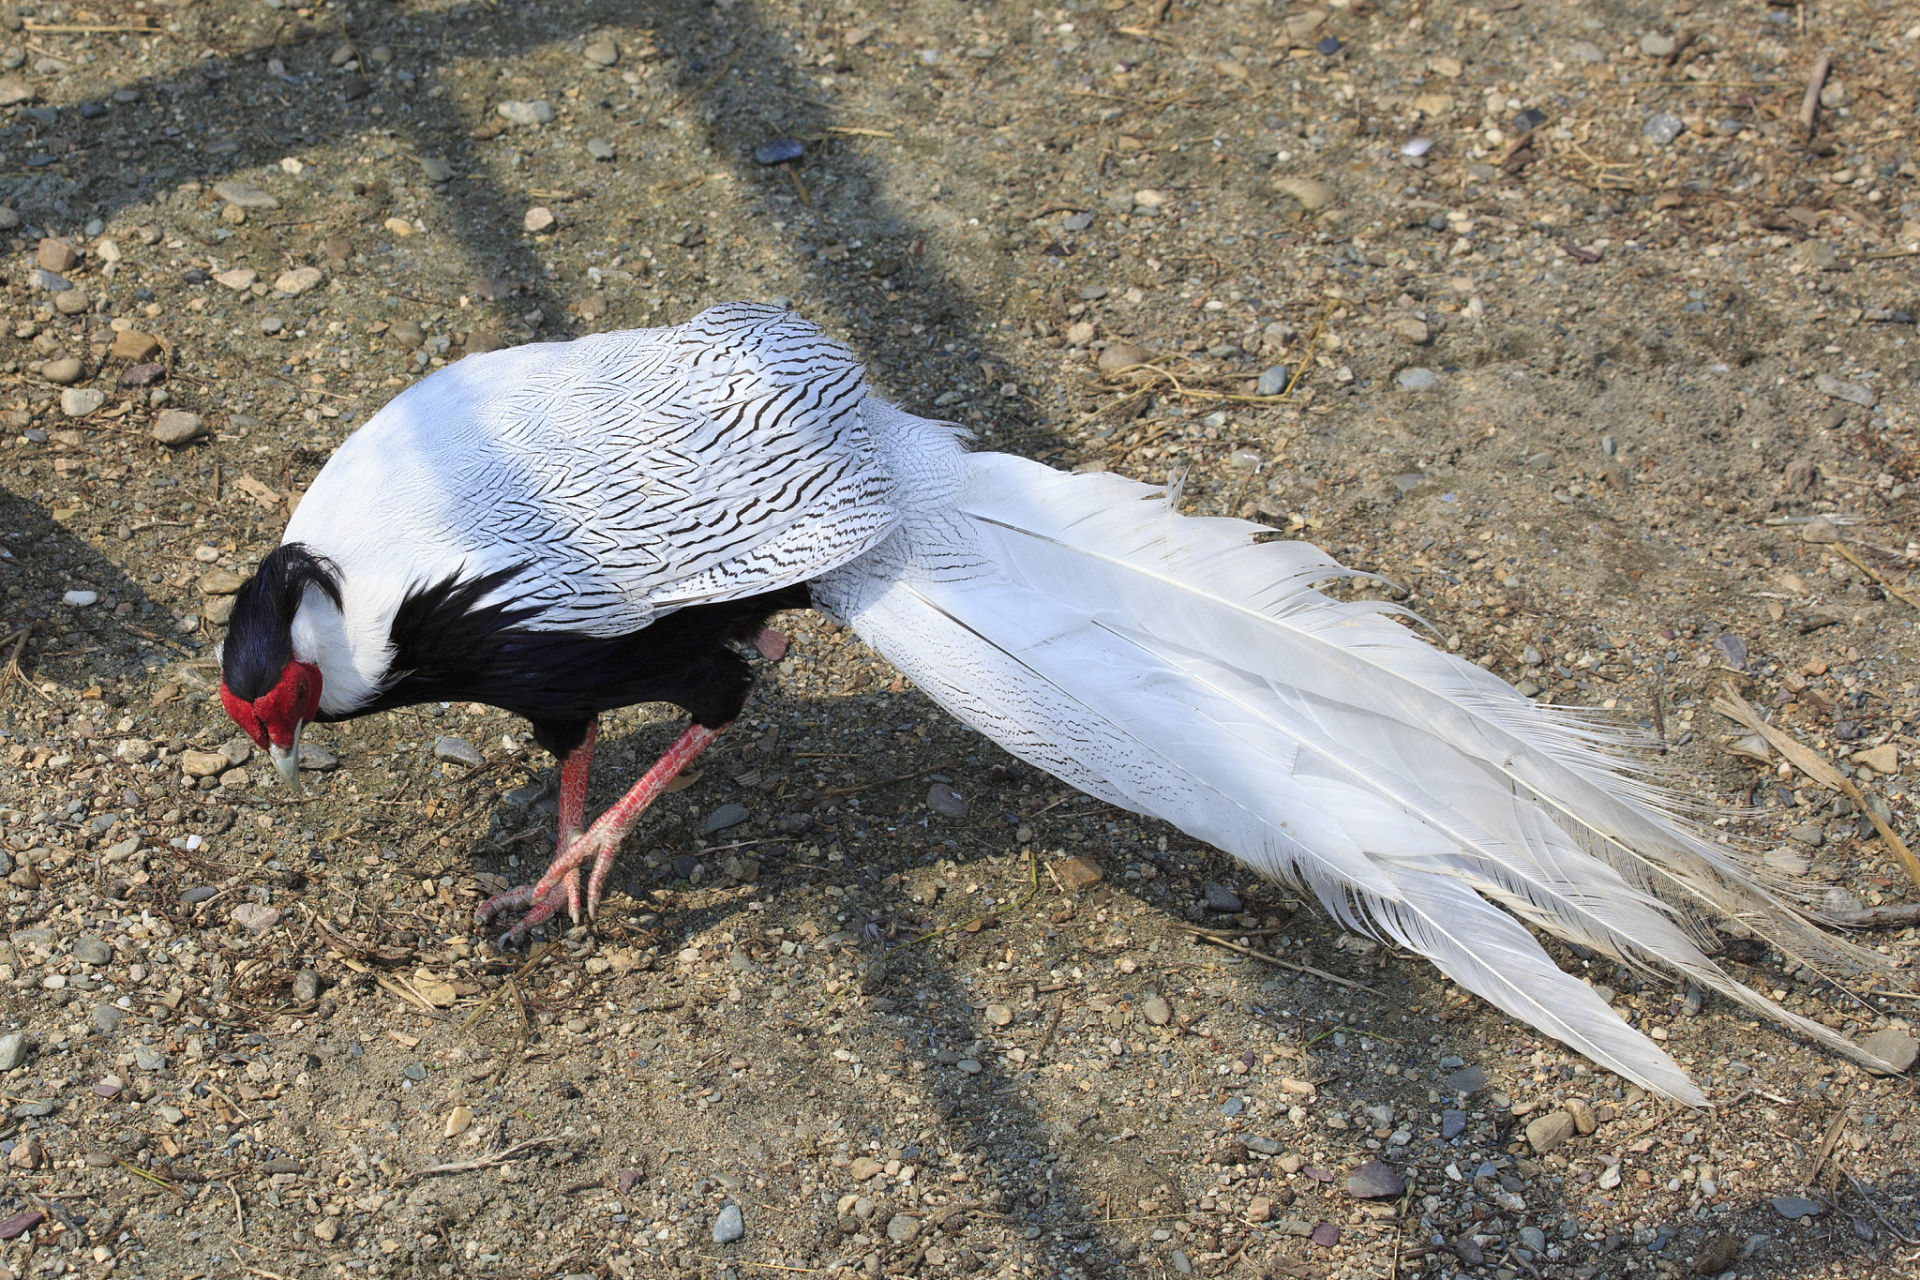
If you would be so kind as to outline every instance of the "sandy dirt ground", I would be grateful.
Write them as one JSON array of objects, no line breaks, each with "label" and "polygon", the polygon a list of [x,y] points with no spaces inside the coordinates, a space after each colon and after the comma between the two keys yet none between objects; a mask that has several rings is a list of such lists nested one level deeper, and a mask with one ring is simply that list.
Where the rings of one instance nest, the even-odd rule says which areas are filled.
[{"label": "sandy dirt ground", "polygon": [[[315,731],[307,800],[292,803],[220,713],[212,656],[233,596],[331,450],[396,392],[471,351],[684,319],[721,299],[782,300],[849,344],[887,398],[973,427],[982,446],[1158,481],[1185,468],[1183,511],[1241,515],[1320,543],[1423,615],[1441,643],[1556,704],[1606,708],[1662,748],[1649,759],[1713,827],[1839,913],[1912,903],[1916,888],[1863,804],[1911,840],[1916,681],[1916,10],[1888,3],[1763,5],[1083,0],[1078,4],[508,3],[99,0],[17,7],[0,29],[0,662],[2,1266],[16,1277],[645,1276],[1340,1277],[1899,1276],[1920,1252],[1912,1085],[1859,1070],[1665,979],[1555,948],[1698,1078],[1715,1109],[1670,1109],[1175,831],[1106,809],[951,722],[845,630],[803,615],[740,722],[630,841],[600,921],[502,953],[471,921],[477,899],[537,872],[551,851],[555,769],[517,722],[481,706],[427,706]],[[1837,984],[1720,923],[1726,965],[1795,1009],[1910,1058],[1912,931],[1896,912],[1858,939],[1888,961],[1881,979]],[[605,725],[593,804],[606,804],[679,729],[677,710],[648,706]],[[1841,796],[1712,707],[1730,690],[1859,788]]]}]

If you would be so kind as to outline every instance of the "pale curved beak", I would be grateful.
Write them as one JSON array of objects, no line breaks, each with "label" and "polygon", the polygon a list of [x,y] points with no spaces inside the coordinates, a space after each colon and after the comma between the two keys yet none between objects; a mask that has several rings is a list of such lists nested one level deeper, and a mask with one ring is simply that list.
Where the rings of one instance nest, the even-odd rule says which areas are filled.
[{"label": "pale curved beak", "polygon": [[298,759],[300,737],[304,726],[304,722],[296,722],[293,746],[289,749],[283,749],[277,746],[270,746],[269,753],[276,771],[294,797],[301,794]]}]

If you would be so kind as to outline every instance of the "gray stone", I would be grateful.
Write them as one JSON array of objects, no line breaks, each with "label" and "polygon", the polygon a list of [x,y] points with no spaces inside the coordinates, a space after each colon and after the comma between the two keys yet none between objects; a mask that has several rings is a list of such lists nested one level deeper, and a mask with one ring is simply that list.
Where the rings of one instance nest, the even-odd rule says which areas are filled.
[{"label": "gray stone", "polygon": [[299,768],[303,771],[325,772],[336,768],[339,762],[337,756],[324,746],[315,742],[302,741],[299,748],[298,759]]},{"label": "gray stone", "polygon": [[1346,1182],[1346,1191],[1353,1197],[1363,1199],[1377,1199],[1397,1197],[1405,1192],[1406,1185],[1404,1179],[1389,1165],[1382,1161],[1374,1160],[1361,1165],[1350,1173]]},{"label": "gray stone", "polygon": [[128,1015],[126,1010],[112,1004],[102,1004],[94,1008],[92,1015],[93,1025],[103,1033],[112,1033]]},{"label": "gray stone", "polygon": [[930,811],[939,816],[955,820],[965,819],[969,812],[969,803],[952,785],[942,782],[931,784],[927,793],[926,802]]},{"label": "gray stone", "polygon": [[1887,1028],[1864,1037],[1858,1042],[1861,1048],[1887,1061],[1897,1072],[1904,1073],[1912,1067],[1920,1053],[1920,1042],[1906,1032],[1896,1028]]},{"label": "gray stone", "polygon": [[1446,1109],[1442,1114],[1441,1136],[1443,1140],[1450,1141],[1460,1136],[1466,1130],[1468,1118],[1466,1111],[1456,1109]]},{"label": "gray stone", "polygon": [[1171,1020],[1172,1012],[1169,1004],[1162,996],[1154,995],[1144,1002],[1141,1008],[1142,1015],[1149,1024],[1155,1026],[1165,1026]]},{"label": "gray stone", "polygon": [[84,375],[84,367],[78,358],[67,356],[47,361],[42,368],[42,376],[56,385],[66,386],[79,380]]},{"label": "gray stone", "polygon": [[896,1245],[905,1245],[912,1242],[919,1234],[921,1227],[921,1220],[908,1214],[895,1214],[887,1223],[886,1231],[889,1239]]},{"label": "gray stone", "polygon": [[961,1072],[971,1075],[977,1075],[983,1070],[983,1066],[978,1060],[971,1058],[962,1058],[956,1065]]},{"label": "gray stone", "polygon": [[1397,491],[1404,494],[1410,492],[1425,480],[1424,474],[1419,472],[1409,472],[1395,475],[1392,479],[1392,483]]},{"label": "gray stone", "polygon": [[1255,390],[1256,394],[1262,396],[1276,396],[1284,392],[1288,384],[1290,376],[1289,370],[1282,366],[1277,365],[1268,368],[1259,375]]},{"label": "gray stone", "polygon": [[96,935],[88,934],[78,939],[73,948],[73,957],[82,963],[95,966],[106,965],[114,959],[114,952],[112,947]]},{"label": "gray stone", "polygon": [[1656,112],[1643,123],[1642,134],[1643,138],[1657,146],[1663,147],[1670,144],[1686,130],[1686,124],[1682,118],[1672,112]]},{"label": "gray stone", "polygon": [[586,149],[591,158],[597,161],[610,161],[616,158],[616,150],[612,144],[601,138],[596,137],[588,140],[586,144]]},{"label": "gray stone", "polygon": [[1422,391],[1430,389],[1438,384],[1439,376],[1434,370],[1421,367],[1410,367],[1400,370],[1395,376],[1395,381],[1402,388],[1411,391]]},{"label": "gray stone", "polygon": [[716,1218],[712,1231],[713,1243],[724,1245],[735,1242],[743,1238],[745,1234],[743,1212],[737,1204],[729,1204],[724,1206]]},{"label": "gray stone", "polygon": [[1193,1270],[1193,1264],[1186,1254],[1180,1250],[1174,1250],[1171,1254],[1171,1261],[1176,1272],[1183,1275],[1191,1274]]},{"label": "gray stone", "polygon": [[318,999],[322,986],[320,977],[314,969],[301,969],[295,976],[291,985],[293,999],[301,1004],[311,1003]]},{"label": "gray stone", "polygon": [[1772,1200],[1772,1205],[1776,1213],[1785,1218],[1797,1220],[1821,1215],[1825,1210],[1819,1203],[1801,1196],[1775,1196]]},{"label": "gray stone", "polygon": [[1605,52],[1597,45],[1589,41],[1576,41],[1570,47],[1570,52],[1574,59],[1582,63],[1593,64],[1604,63],[1607,59]]},{"label": "gray stone", "polygon": [[11,1071],[21,1066],[26,1060],[28,1049],[27,1033],[20,1031],[14,1031],[0,1037],[0,1072]]},{"label": "gray stone", "polygon": [[1652,57],[1666,57],[1675,51],[1676,41],[1672,35],[1650,33],[1641,37],[1639,44],[1642,53]]},{"label": "gray stone", "polygon": [[1723,633],[1714,639],[1713,645],[1728,668],[1737,672],[1746,670],[1748,654],[1748,646],[1743,637],[1729,633]]},{"label": "gray stone", "polygon": [[1249,1151],[1270,1156],[1278,1155],[1283,1149],[1279,1142],[1270,1138],[1259,1136],[1245,1138],[1244,1144]]},{"label": "gray stone", "polygon": [[424,176],[431,182],[437,184],[449,181],[453,175],[453,169],[449,162],[439,157],[421,157],[421,165]]},{"label": "gray stone", "polygon": [[141,1045],[134,1048],[133,1052],[136,1067],[141,1070],[151,1072],[165,1069],[167,1061],[163,1053],[149,1046]]},{"label": "gray stone", "polygon": [[1576,1130],[1575,1118],[1566,1111],[1557,1109],[1537,1118],[1527,1125],[1525,1132],[1528,1141],[1537,1154],[1544,1154],[1553,1150],[1568,1140]]},{"label": "gray stone", "polygon": [[1803,823],[1790,828],[1787,834],[1790,839],[1810,847],[1822,847],[1825,839],[1823,826],[1816,823]]},{"label": "gray stone", "polygon": [[182,892],[179,899],[183,905],[193,905],[207,901],[215,896],[218,891],[211,886],[195,886],[187,889]]},{"label": "gray stone", "polygon": [[547,101],[505,101],[498,104],[495,111],[510,123],[522,126],[536,126],[551,123],[555,118],[554,109]]},{"label": "gray stone", "polygon": [[619,59],[619,49],[614,39],[610,37],[602,37],[586,45],[583,52],[587,61],[595,66],[610,67],[616,65]]},{"label": "gray stone", "polygon": [[1864,407],[1872,408],[1878,399],[1874,389],[1864,384],[1845,381],[1829,374],[1821,373],[1814,378],[1816,389],[1827,396]]},{"label": "gray stone", "polygon": [[277,198],[256,186],[236,180],[223,180],[214,184],[214,193],[222,199],[243,209],[266,210],[278,209],[279,205]]},{"label": "gray stone", "polygon": [[704,819],[702,825],[702,834],[712,834],[747,821],[751,812],[742,804],[729,802],[717,808]]},{"label": "gray stone", "polygon": [[461,765],[470,768],[479,768],[484,762],[484,758],[477,748],[463,739],[455,736],[441,736],[434,744],[433,753],[436,758],[444,762]]},{"label": "gray stone", "polygon": [[80,418],[88,416],[103,407],[106,401],[106,393],[95,388],[70,387],[61,393],[60,402],[62,411],[68,418]]},{"label": "gray stone", "polygon": [[1204,904],[1207,910],[1219,913],[1236,914],[1245,910],[1242,901],[1229,887],[1215,882],[1208,882],[1204,889]]},{"label": "gray stone", "polygon": [[188,443],[205,434],[205,425],[200,415],[186,410],[168,409],[158,415],[151,430],[152,438],[165,445],[176,446]]},{"label": "gray stone", "polygon": [[1547,1247],[1545,1234],[1543,1230],[1535,1226],[1522,1227],[1519,1233],[1523,1246],[1537,1255],[1544,1253]]}]

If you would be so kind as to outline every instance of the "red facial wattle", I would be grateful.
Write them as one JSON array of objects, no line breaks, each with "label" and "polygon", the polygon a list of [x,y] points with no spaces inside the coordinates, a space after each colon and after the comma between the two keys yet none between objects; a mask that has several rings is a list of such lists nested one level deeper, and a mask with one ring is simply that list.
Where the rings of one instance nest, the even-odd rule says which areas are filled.
[{"label": "red facial wattle", "polygon": [[314,664],[290,660],[275,686],[262,696],[249,702],[235,694],[223,683],[221,689],[222,703],[231,719],[262,749],[277,747],[284,751],[293,749],[297,727],[312,720],[318,711],[322,687],[321,672]]}]

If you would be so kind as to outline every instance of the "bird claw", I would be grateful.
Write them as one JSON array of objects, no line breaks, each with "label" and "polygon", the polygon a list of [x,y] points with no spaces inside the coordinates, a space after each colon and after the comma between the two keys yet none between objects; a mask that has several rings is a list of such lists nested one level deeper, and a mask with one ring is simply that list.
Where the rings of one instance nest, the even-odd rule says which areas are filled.
[{"label": "bird claw", "polygon": [[583,921],[581,885],[577,869],[591,855],[594,864],[587,878],[585,918],[595,917],[620,839],[608,835],[598,824],[586,833],[575,830],[563,845],[539,882],[515,887],[486,900],[476,910],[476,923],[483,926],[499,913],[526,906],[528,912],[500,939],[503,944],[521,943],[531,930],[554,916],[564,901],[574,925]]}]

